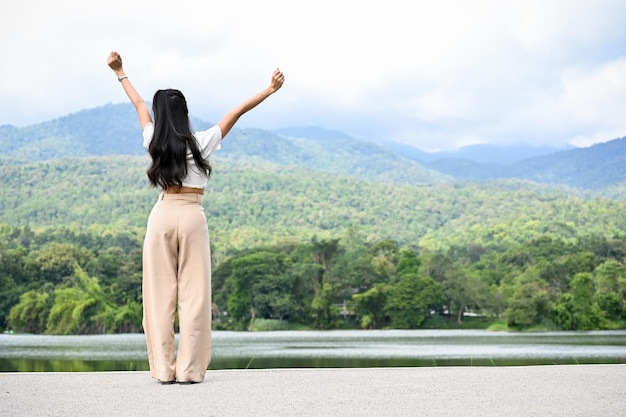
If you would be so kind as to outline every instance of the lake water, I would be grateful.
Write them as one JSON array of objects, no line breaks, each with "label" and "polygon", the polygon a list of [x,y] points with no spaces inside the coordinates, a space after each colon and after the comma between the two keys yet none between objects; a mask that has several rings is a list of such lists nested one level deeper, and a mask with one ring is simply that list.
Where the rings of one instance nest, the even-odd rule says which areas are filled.
[{"label": "lake water", "polygon": [[[626,331],[567,332],[516,333],[475,330],[386,330],[378,331],[352,330],[341,331],[213,332],[213,353],[210,369],[280,368],[309,367],[375,367],[398,366],[508,366],[512,365],[626,363]],[[0,338],[0,372],[44,372],[148,370],[144,334],[74,336],[55,336],[2,334]]]}]

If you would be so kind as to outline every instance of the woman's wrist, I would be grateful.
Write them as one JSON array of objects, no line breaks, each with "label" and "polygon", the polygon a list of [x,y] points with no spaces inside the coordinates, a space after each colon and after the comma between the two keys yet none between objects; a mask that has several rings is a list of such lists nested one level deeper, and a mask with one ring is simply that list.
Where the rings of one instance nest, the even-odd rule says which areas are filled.
[{"label": "woman's wrist", "polygon": [[117,76],[117,80],[121,83],[124,79],[128,79],[128,75],[127,77],[122,69],[121,71],[116,71],[115,74]]},{"label": "woman's wrist", "polygon": [[266,87],[266,89],[264,89],[263,93],[267,99],[267,97],[268,97],[277,91],[274,87],[270,85],[271,86]]}]

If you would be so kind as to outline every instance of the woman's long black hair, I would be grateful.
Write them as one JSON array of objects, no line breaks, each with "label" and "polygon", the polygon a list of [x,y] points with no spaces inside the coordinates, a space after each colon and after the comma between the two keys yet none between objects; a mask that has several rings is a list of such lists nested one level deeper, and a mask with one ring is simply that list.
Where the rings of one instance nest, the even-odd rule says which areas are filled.
[{"label": "woman's long black hair", "polygon": [[171,89],[157,91],[154,96],[152,106],[154,118],[154,135],[148,149],[150,155],[152,159],[152,163],[147,172],[151,185],[155,187],[159,186],[165,190],[173,186],[182,186],[182,181],[186,176],[188,171],[187,158],[188,151],[190,151],[198,169],[209,177],[212,169],[209,163],[202,158],[198,143],[192,132],[185,98],[179,90]]}]

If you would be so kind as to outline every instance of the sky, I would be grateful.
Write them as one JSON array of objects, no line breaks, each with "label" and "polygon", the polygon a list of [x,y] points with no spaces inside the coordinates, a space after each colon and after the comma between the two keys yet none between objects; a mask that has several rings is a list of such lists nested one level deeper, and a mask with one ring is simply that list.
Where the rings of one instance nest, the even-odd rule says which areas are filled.
[{"label": "sky", "polygon": [[86,109],[127,100],[112,71],[105,64],[110,51],[119,51],[127,74],[146,101],[160,88],[179,88],[187,98],[191,115],[215,123],[224,113],[267,86],[274,68],[280,68],[287,78],[282,89],[240,120],[237,126],[273,129],[295,126],[314,126],[340,131],[358,139],[396,141],[430,151],[449,150],[472,144],[529,144],[537,146],[590,145],[626,136],[626,0],[375,0],[234,0],[224,1],[156,0],[148,1],[111,0],[22,0],[3,4],[0,20],[0,125],[28,126]]}]

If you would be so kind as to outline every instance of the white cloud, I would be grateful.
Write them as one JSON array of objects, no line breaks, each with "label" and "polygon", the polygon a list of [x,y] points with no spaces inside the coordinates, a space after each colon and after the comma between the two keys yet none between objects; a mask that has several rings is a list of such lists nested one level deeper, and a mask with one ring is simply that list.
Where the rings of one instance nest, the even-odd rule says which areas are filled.
[{"label": "white cloud", "polygon": [[622,126],[626,128],[626,102],[624,98],[626,94],[626,57],[617,61],[607,63],[590,71],[569,71],[564,74],[563,83],[564,91],[559,101],[562,107],[572,115],[576,124],[593,126],[599,122],[609,124],[616,120],[622,120]]},{"label": "white cloud", "polygon": [[315,124],[365,138],[383,138],[408,142],[427,149],[454,147],[463,143],[516,141],[581,143],[626,135],[625,118],[624,70],[626,55],[626,3],[617,0],[429,1],[322,0],[304,3],[283,0],[212,2],[154,0],[149,2],[60,0],[56,2],[25,0],[5,5],[0,20],[0,51],[8,58],[0,68],[0,123],[22,125],[45,120],[88,107],[126,100],[104,60],[112,48],[121,51],[128,74],[148,100],[157,88],[174,87],[185,91],[192,113],[207,120],[216,120],[223,112],[266,85],[272,70],[280,65],[288,80],[281,92],[242,119],[241,125],[274,128],[299,124]]}]

